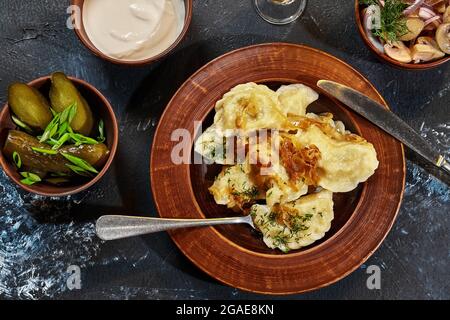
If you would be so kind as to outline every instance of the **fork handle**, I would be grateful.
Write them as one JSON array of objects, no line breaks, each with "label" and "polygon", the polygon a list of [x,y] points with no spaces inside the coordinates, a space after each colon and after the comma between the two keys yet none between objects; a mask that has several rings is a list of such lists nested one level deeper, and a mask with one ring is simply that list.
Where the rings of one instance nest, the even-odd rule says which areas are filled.
[{"label": "fork handle", "polygon": [[96,223],[96,233],[99,238],[106,241],[126,238],[136,236],[181,228],[198,227],[219,225],[248,223],[247,217],[220,218],[210,219],[168,219],[160,218],[138,217],[111,215],[106,215],[99,218]]}]

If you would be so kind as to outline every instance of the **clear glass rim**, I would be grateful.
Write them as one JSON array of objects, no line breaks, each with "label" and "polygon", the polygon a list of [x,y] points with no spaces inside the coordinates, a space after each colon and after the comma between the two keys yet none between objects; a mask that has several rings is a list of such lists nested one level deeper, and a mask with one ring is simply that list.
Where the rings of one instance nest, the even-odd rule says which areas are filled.
[{"label": "clear glass rim", "polygon": [[261,12],[259,7],[257,4],[257,0],[252,0],[253,4],[259,16],[265,20],[267,22],[276,25],[283,25],[288,24],[298,19],[302,14],[306,6],[306,0],[300,0],[301,2],[299,7],[297,11],[292,15],[286,18],[282,19],[276,19],[266,15],[262,12]]}]

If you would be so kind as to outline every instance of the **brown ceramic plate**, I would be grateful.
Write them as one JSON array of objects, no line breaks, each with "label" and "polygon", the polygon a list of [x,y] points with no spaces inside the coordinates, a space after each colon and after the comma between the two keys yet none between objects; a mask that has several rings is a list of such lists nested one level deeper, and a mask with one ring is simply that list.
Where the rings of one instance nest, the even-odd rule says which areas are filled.
[{"label": "brown ceramic plate", "polygon": [[151,185],[156,205],[161,217],[172,218],[207,218],[228,216],[234,213],[216,204],[207,190],[220,168],[213,165],[174,165],[171,160],[171,150],[178,142],[171,142],[171,134],[175,129],[184,128],[193,134],[195,121],[202,121],[204,129],[212,123],[214,104],[228,91],[236,85],[252,81],[267,84],[274,88],[281,84],[300,83],[310,86],[321,93],[320,99],[308,109],[316,112],[330,111],[351,130],[361,135],[375,145],[380,165],[373,177],[352,192],[335,195],[335,220],[325,238],[304,249],[285,254],[267,248],[258,233],[245,226],[228,226],[178,230],[170,233],[177,246],[192,262],[205,272],[225,284],[248,291],[271,294],[285,294],[305,292],[326,286],[341,279],[356,269],[376,250],[386,236],[396,217],[403,194],[405,178],[405,161],[402,145],[364,119],[350,112],[336,101],[320,91],[316,84],[319,79],[327,79],[336,81],[359,90],[387,107],[386,103],[370,82],[349,65],[326,53],[304,46],[280,43],[247,47],[228,53],[207,64],[185,82],[172,99],[161,119],[155,134],[151,156]]}]

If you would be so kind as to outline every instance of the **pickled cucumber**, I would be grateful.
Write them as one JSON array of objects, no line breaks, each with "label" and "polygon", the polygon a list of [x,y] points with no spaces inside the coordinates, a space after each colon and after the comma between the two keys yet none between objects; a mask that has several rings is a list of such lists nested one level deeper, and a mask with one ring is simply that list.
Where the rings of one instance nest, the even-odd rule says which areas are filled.
[{"label": "pickled cucumber", "polygon": [[[34,148],[51,149],[48,145],[40,143],[36,138],[24,132],[14,130],[10,130],[7,137],[3,151],[6,157],[13,162],[13,153],[17,152],[21,159],[23,166],[28,168],[32,171],[41,172],[64,173],[69,175],[73,173],[65,164],[71,164],[62,156],[59,153],[55,155],[49,155],[36,152],[31,149]],[[106,145],[101,143],[93,145],[86,145],[76,146],[70,145],[60,148],[59,152],[71,154],[84,160],[96,168],[101,168],[107,160],[109,155],[109,151]]]},{"label": "pickled cucumber", "polygon": [[8,91],[8,101],[12,111],[23,123],[34,129],[41,131],[45,129],[53,117],[47,100],[38,90],[22,83],[15,83],[10,85]]},{"label": "pickled cucumber", "polygon": [[49,93],[51,105],[57,112],[61,112],[75,102],[77,106],[77,112],[71,124],[73,130],[87,136],[91,133],[94,125],[94,120],[92,112],[86,100],[81,95],[74,85],[66,75],[60,72],[52,74],[51,80],[52,84]]}]

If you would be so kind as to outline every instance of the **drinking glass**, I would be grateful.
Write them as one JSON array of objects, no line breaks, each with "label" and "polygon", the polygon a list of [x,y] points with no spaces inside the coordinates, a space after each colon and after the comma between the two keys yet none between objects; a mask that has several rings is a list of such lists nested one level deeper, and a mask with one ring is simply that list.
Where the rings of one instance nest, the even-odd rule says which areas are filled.
[{"label": "drinking glass", "polygon": [[280,25],[287,24],[296,20],[303,12],[305,8],[306,4],[306,0],[253,0],[255,7],[257,12],[263,19],[272,24]]}]

